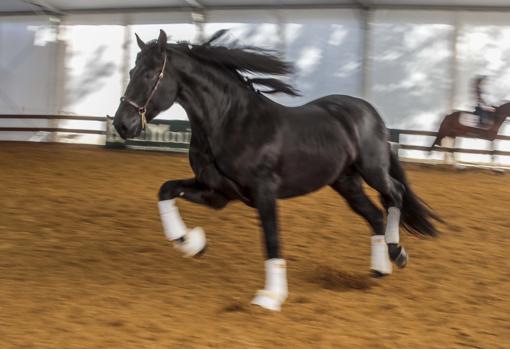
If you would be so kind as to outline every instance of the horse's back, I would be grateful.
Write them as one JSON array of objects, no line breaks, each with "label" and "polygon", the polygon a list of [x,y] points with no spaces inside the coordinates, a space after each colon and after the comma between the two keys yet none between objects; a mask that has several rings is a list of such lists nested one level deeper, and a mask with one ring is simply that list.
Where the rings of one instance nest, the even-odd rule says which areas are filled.
[{"label": "horse's back", "polygon": [[349,138],[351,146],[354,150],[356,156],[351,160],[358,167],[366,168],[381,167],[386,166],[389,162],[389,153],[388,132],[381,117],[375,108],[368,102],[360,98],[343,95],[330,95],[311,102],[322,106],[328,110],[342,126]]},{"label": "horse's back", "polygon": [[305,105],[317,105],[326,109],[338,119],[348,119],[355,123],[361,124],[362,123],[366,123],[371,124],[377,127],[384,127],[384,123],[376,109],[367,101],[361,98],[345,95],[328,95],[310,102]]},{"label": "horse's back", "polygon": [[296,138],[307,140],[320,143],[322,148],[332,148],[331,150],[338,148],[345,149],[351,156],[354,151],[355,144],[360,137],[365,138],[360,133],[365,133],[363,129],[369,126],[383,125],[377,114],[368,102],[358,98],[344,95],[330,95],[312,101],[299,107],[286,108],[285,112],[281,113],[288,130],[288,136],[292,143],[296,145]]},{"label": "horse's back", "polygon": [[380,143],[376,141],[387,142],[387,131],[383,121],[376,109],[370,103],[363,99],[346,95],[329,95],[310,102],[306,105],[316,105],[321,107],[328,111],[335,120],[341,124],[353,142],[357,143],[358,147],[367,146],[371,143]]}]

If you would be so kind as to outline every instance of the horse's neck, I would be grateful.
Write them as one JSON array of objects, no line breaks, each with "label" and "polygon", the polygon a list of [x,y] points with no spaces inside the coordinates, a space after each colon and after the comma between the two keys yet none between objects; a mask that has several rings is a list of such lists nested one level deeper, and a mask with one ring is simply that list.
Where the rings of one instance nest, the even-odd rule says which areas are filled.
[{"label": "horse's neck", "polygon": [[498,107],[496,115],[497,115],[496,123],[499,127],[506,119],[506,118],[510,116],[510,102],[508,102]]},{"label": "horse's neck", "polygon": [[[202,132],[208,135],[214,133],[227,115],[232,115],[236,114],[237,117],[242,117],[237,109],[243,104],[242,100],[248,102],[250,90],[239,87],[238,83],[232,82],[233,78],[226,76],[221,76],[218,78],[211,78],[211,76],[205,76],[182,72],[183,75],[179,81],[186,81],[180,87],[180,91],[177,97],[177,101],[185,109],[193,127],[200,127]],[[203,69],[198,69],[194,71],[199,71]]]},{"label": "horse's neck", "polygon": [[[226,136],[223,131],[229,116],[239,119],[245,117],[247,108],[242,108],[243,104],[248,102],[250,98],[250,91],[244,88],[240,88],[239,83],[234,81],[229,80],[229,76],[218,76],[218,74],[206,76],[191,73],[181,72],[180,81],[186,83],[181,83],[180,90],[176,100],[185,110],[190,121],[193,137],[195,138],[194,147],[205,153],[209,153],[213,156],[220,148]],[[193,69],[192,71],[203,71],[203,69]]]}]

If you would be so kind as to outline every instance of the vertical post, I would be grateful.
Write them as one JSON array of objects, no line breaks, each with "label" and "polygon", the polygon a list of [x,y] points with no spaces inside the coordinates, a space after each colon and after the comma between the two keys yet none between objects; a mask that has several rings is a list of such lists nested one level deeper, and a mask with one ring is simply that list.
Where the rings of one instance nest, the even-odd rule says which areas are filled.
[{"label": "vertical post", "polygon": [[[66,46],[66,42],[63,38],[63,31],[65,30],[62,26],[63,17],[50,16],[49,19],[50,26],[52,26],[55,33],[55,58],[52,72],[55,78],[55,83],[53,87],[52,96],[53,102],[51,106],[52,113],[61,114],[65,106],[66,101],[65,94],[66,89],[65,82],[65,76]],[[57,119],[51,119],[50,124],[51,128],[59,128],[60,121]],[[51,142],[57,142],[58,139],[56,131],[51,134]]]},{"label": "vertical post", "polygon": [[124,28],[124,34],[122,46],[122,53],[121,75],[120,73],[121,79],[121,90],[124,91],[127,87],[129,80],[129,71],[130,61],[131,57],[130,57],[132,38],[132,34],[131,29],[132,19],[129,13],[125,13],[122,19],[122,24]]},{"label": "vertical post", "polygon": [[281,10],[277,10],[275,14],[277,20],[278,34],[278,53],[282,56],[280,57],[285,57],[287,48],[286,45],[286,28],[284,15],[283,15]]},{"label": "vertical post", "polygon": [[[122,61],[120,67],[120,83],[122,94],[125,91],[129,82],[129,72],[131,56],[132,32],[131,28],[132,20],[131,14],[127,13],[122,16],[121,23],[124,29],[123,34],[124,34],[121,47],[122,51]],[[116,147],[120,145],[124,146],[125,142],[118,136],[112,125],[113,119],[107,115],[105,121],[105,129],[106,133],[105,142],[105,146],[110,147]]]},{"label": "vertical post", "polygon": [[[458,63],[458,53],[459,27],[459,12],[453,12],[453,31],[451,37],[451,50],[452,54],[450,64],[450,72],[451,83],[449,103],[449,110],[453,110],[456,106],[457,90],[457,80],[458,76],[457,71]],[[444,162],[447,164],[451,164],[455,163],[455,153],[452,151],[443,153],[445,154]],[[449,142],[454,149],[456,143],[456,139],[454,138]]]},{"label": "vertical post", "polygon": [[57,17],[49,17],[48,21],[51,28],[54,34],[55,42],[53,54],[53,63],[51,67],[48,71],[50,77],[54,77],[55,84],[51,88],[51,99],[48,106],[51,110],[51,113],[59,113],[59,101],[61,90],[63,90],[61,84],[63,81],[63,76],[59,75],[62,73],[63,69],[61,69],[62,58],[61,55],[61,48],[63,45],[63,41],[60,39],[61,35],[61,18]]},{"label": "vertical post", "polygon": [[194,8],[191,13],[191,16],[193,23],[197,28],[197,34],[195,40],[195,42],[201,43],[205,42],[205,30],[206,14],[204,10],[200,9]]},{"label": "vertical post", "polygon": [[451,50],[452,54],[450,64],[450,77],[451,81],[449,106],[449,110],[453,110],[456,106],[457,91],[458,65],[458,51],[459,29],[459,12],[453,12],[453,31],[451,37]]},{"label": "vertical post", "polygon": [[362,71],[361,92],[363,99],[369,100],[371,96],[371,53],[371,39],[370,24],[372,20],[372,12],[368,7],[360,8],[360,15],[361,21],[360,25],[362,30],[362,35],[363,35],[361,51],[362,61]]}]

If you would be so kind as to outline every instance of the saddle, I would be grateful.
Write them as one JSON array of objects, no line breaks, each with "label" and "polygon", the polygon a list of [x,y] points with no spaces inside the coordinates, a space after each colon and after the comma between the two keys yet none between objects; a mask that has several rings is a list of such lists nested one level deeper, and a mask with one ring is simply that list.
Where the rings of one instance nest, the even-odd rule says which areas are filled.
[{"label": "saddle", "polygon": [[495,112],[483,110],[484,111],[478,110],[475,112],[462,112],[459,117],[459,124],[469,127],[483,129],[487,129],[491,128],[494,122],[494,117]]}]

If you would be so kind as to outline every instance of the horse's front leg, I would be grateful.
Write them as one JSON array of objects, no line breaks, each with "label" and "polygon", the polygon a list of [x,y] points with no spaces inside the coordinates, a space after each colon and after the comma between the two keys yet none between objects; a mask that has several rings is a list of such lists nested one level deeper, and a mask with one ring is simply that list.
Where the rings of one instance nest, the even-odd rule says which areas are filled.
[{"label": "horse's front leg", "polygon": [[281,258],[278,234],[276,196],[270,185],[265,185],[255,190],[254,201],[259,214],[263,230],[267,259],[265,262],[265,286],[263,290],[259,290],[256,296],[252,301],[252,304],[258,305],[264,308],[271,310],[279,311],[288,294],[287,280],[286,275],[286,264],[285,260]]},{"label": "horse's front leg", "polygon": [[174,242],[175,247],[183,253],[185,257],[192,257],[201,254],[206,249],[206,240],[204,230],[200,227],[196,227],[192,229],[188,229],[182,219],[176,204],[176,198],[179,197],[195,203],[201,204],[218,209],[225,207],[228,202],[227,198],[194,179],[188,179],[184,180],[175,180],[165,182],[161,187],[159,193],[159,209],[163,227],[167,239]]}]

